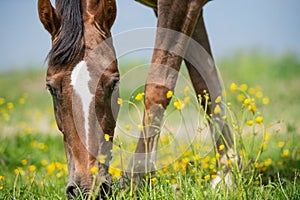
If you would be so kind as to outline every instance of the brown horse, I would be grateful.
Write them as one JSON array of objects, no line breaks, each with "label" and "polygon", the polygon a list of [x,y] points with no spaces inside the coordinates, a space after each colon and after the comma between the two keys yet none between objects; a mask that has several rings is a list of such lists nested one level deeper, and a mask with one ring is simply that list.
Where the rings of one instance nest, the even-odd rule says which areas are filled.
[{"label": "brown horse", "polygon": [[[48,67],[46,81],[46,85],[52,96],[56,120],[59,130],[64,134],[64,142],[69,172],[69,179],[67,184],[66,193],[69,198],[78,196],[80,190],[87,194],[92,187],[93,177],[91,170],[96,167],[98,170],[96,178],[97,183],[102,183],[99,196],[103,196],[109,192],[111,180],[108,170],[109,163],[111,156],[112,143],[118,110],[117,100],[118,92],[116,85],[119,80],[117,62],[110,31],[116,17],[116,5],[115,0],[56,0],[55,8],[51,5],[50,0],[38,0],[39,17],[45,28],[52,36],[52,48],[48,56]],[[154,163],[160,123],[164,112],[170,101],[165,94],[170,90],[174,90],[182,59],[186,63],[196,94],[203,96],[205,90],[209,92],[211,99],[216,99],[221,93],[221,83],[216,69],[211,58],[211,52],[201,10],[208,0],[139,0],[140,2],[153,8],[158,18],[156,40],[150,69],[146,83],[145,92],[145,110],[143,122],[143,130],[127,172],[127,177],[136,179],[139,175],[155,170]],[[215,137],[217,146],[221,144],[226,144],[226,149],[230,148],[233,144],[227,125],[218,120],[217,129],[222,131],[223,137]],[[211,105],[206,113],[218,119],[222,114],[210,112],[216,107],[215,103],[211,100]],[[221,159],[226,159],[224,151],[220,151]],[[104,156],[105,160],[101,160],[98,156]]]}]

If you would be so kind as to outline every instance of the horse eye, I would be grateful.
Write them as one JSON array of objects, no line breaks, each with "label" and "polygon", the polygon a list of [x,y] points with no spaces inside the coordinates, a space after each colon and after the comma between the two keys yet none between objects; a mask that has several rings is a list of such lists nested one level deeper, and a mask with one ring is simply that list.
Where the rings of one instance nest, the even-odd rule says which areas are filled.
[{"label": "horse eye", "polygon": [[111,91],[114,91],[119,85],[119,79],[115,79],[112,84],[111,87]]},{"label": "horse eye", "polygon": [[50,84],[46,84],[46,88],[52,96],[56,96],[57,95],[56,91],[53,87],[52,88]]}]

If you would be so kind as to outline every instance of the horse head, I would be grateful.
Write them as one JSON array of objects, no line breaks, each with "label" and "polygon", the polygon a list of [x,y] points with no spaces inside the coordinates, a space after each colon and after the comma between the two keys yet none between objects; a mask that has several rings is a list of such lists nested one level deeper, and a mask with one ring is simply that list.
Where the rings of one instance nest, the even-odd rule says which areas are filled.
[{"label": "horse head", "polygon": [[108,192],[111,179],[108,173],[108,168],[111,157],[112,142],[118,109],[117,103],[118,91],[116,86],[119,79],[119,75],[115,53],[112,43],[110,29],[114,22],[116,15],[116,6],[114,0],[56,0],[56,4],[55,9],[51,4],[50,0],[38,0],[39,17],[44,27],[50,34],[52,38],[52,48],[48,56],[48,66],[46,78],[46,86],[52,96],[55,116],[58,128],[63,133],[64,139],[64,143],[68,165],[69,177],[66,190],[67,196],[71,198],[78,196],[80,191],[84,193],[88,192],[92,189],[93,181],[98,187],[99,191]]}]

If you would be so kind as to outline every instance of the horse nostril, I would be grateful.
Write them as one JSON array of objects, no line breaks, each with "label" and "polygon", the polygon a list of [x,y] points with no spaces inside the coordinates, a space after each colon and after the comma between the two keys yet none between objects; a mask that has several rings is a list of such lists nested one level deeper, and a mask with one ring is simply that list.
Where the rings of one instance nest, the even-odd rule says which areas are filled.
[{"label": "horse nostril", "polygon": [[66,194],[69,200],[70,199],[75,199],[79,195],[77,187],[73,184],[68,184],[66,188]]}]

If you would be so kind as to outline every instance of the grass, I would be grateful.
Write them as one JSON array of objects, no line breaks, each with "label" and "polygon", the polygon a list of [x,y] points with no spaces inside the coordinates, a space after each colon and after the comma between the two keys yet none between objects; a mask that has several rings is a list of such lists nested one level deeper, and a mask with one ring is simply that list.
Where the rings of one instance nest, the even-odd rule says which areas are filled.
[{"label": "grass", "polygon": [[[120,158],[128,160],[123,152],[135,150],[135,142],[129,141],[130,136],[138,134],[140,120],[138,116],[142,111],[142,102],[136,96],[142,92],[142,87],[134,82],[140,82],[146,77],[140,77],[141,80],[132,80],[131,76],[135,77],[136,70],[131,71],[125,66],[133,66],[132,62],[121,65],[121,73],[127,84],[121,84],[121,96],[123,100],[123,104],[118,121],[117,136],[114,142],[114,157],[111,163],[112,167],[110,171],[114,178],[113,189],[111,199],[134,199],[136,194],[142,199],[296,199],[300,198],[300,167],[299,123],[300,118],[298,114],[300,97],[299,84],[300,62],[295,56],[288,54],[281,57],[274,57],[270,55],[252,53],[236,55],[232,58],[224,59],[218,64],[227,90],[227,100],[232,104],[228,106],[227,120],[235,136],[236,143],[241,154],[243,165],[242,169],[237,168],[235,162],[228,161],[232,167],[231,172],[236,181],[233,187],[227,187],[222,182],[219,189],[212,189],[210,182],[219,170],[216,166],[218,155],[211,151],[212,144],[210,138],[206,135],[207,125],[203,112],[199,109],[196,99],[191,90],[187,92],[186,87],[192,88],[184,76],[180,77],[179,83],[166,114],[165,121],[159,142],[159,158],[157,162],[158,172],[154,175],[149,174],[143,186],[139,187],[135,195],[132,190],[119,188],[118,178],[121,174]],[[0,180],[0,199],[65,199],[64,191],[67,178],[67,167],[64,152],[62,135],[58,132],[54,121],[50,95],[44,89],[44,71],[36,70],[7,72],[0,75]],[[185,103],[185,108],[178,107],[178,102]],[[132,102],[136,107],[129,104],[125,100]],[[252,103],[255,104],[255,113],[253,110]],[[195,107],[200,111],[195,113]],[[193,142],[189,139],[185,136],[192,138]],[[181,123],[180,127],[174,126]]]}]

